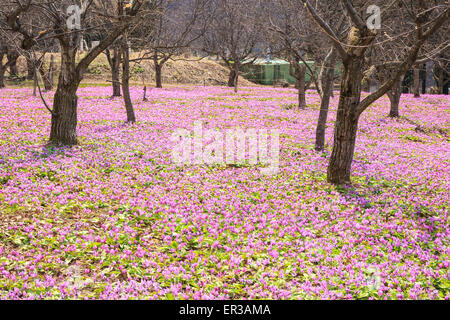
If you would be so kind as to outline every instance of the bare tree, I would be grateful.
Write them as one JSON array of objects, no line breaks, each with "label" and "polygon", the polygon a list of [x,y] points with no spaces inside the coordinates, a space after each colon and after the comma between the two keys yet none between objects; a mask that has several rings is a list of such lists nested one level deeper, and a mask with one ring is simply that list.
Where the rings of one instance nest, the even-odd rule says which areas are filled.
[{"label": "bare tree", "polygon": [[[305,80],[307,68],[306,59],[312,34],[309,29],[308,20],[302,19],[304,12],[301,5],[298,1],[286,0],[279,0],[272,3],[272,9],[268,14],[269,19],[265,20],[268,24],[268,29],[270,33],[271,46],[273,51],[282,56],[290,62],[290,74],[295,80],[295,86],[298,91],[298,109],[305,109],[307,104],[306,101],[306,90]],[[314,77],[312,71],[310,77]]]},{"label": "bare tree", "polygon": [[[121,96],[121,85],[122,87],[123,99],[125,107],[128,123],[134,123],[136,118],[130,92],[130,51],[129,34],[141,23],[133,23],[104,51],[111,69],[113,94],[112,97],[117,97]],[[90,36],[98,38],[100,37],[99,31],[101,32],[112,27],[116,21],[121,21],[126,15],[126,9],[127,1],[121,0],[114,0],[116,1],[102,2],[102,11],[110,13],[103,29],[97,30],[96,34]],[[122,64],[122,77],[120,80],[120,67]],[[100,21],[102,17],[97,17],[96,22]],[[148,3],[142,3],[148,9]],[[148,17],[141,16],[141,19],[147,19]]]},{"label": "bare tree", "polygon": [[[277,53],[280,53],[291,61],[291,74],[296,80],[296,87],[298,90],[299,109],[303,109],[306,107],[305,78],[305,74],[308,73],[315,85],[321,100],[321,104],[316,133],[316,138],[315,147],[318,152],[324,149],[326,123],[327,119],[330,100],[334,86],[335,67],[337,60],[337,55],[330,40],[321,33],[315,30],[316,25],[309,18],[308,13],[301,2],[294,0],[278,0],[274,2],[271,1],[272,9],[268,21],[268,28],[271,32],[272,45]],[[327,20],[333,23],[337,30],[341,32],[340,27],[344,26],[343,19],[342,8],[337,8],[326,3],[316,7]],[[315,65],[314,70],[307,64],[307,58],[315,61]],[[320,71],[318,76],[316,69]]]},{"label": "bare tree", "polygon": [[[379,83],[384,83],[392,76],[405,51],[414,40],[415,34],[410,32],[411,25],[411,21],[403,18],[404,12],[401,10],[393,10],[389,12],[385,12],[385,20],[387,14],[390,14],[389,18],[395,21],[395,32],[399,34],[405,34],[401,37],[397,37],[395,41],[386,41],[380,44],[372,46],[369,50],[370,53],[368,57],[371,67],[364,73],[363,84],[374,80]],[[419,81],[420,75],[419,70],[420,66],[427,65],[427,76],[433,80],[432,73],[433,66],[438,56],[449,47],[449,42],[439,36],[439,32],[429,37],[428,41],[422,46],[420,53],[413,65],[414,70],[414,82],[416,97],[420,97],[420,90]],[[390,109],[389,116],[395,118],[400,116],[399,107],[402,91],[402,85],[405,74],[402,74],[387,92],[390,102]],[[431,87],[430,82],[427,87]],[[388,39],[391,36],[387,35]]]},{"label": "bare tree", "polygon": [[140,30],[133,35],[138,38],[133,41],[142,51],[141,57],[134,59],[133,62],[140,62],[144,60],[152,60],[155,73],[155,86],[162,89],[162,72],[165,64],[176,56],[186,52],[196,42],[203,36],[210,18],[205,12],[206,7],[210,0],[159,0],[155,2],[155,9],[151,20],[148,20]]},{"label": "bare tree", "polygon": [[[99,5],[103,1],[95,0],[81,1],[75,7],[72,1],[61,1],[57,3],[37,0],[28,0],[23,4],[16,5],[8,16],[8,24],[15,32],[20,33],[26,37],[26,27],[21,27],[24,23],[23,14],[32,11],[40,17],[42,21],[49,21],[45,29],[40,32],[41,40],[43,35],[57,39],[61,52],[61,65],[57,88],[54,95],[50,136],[50,142],[54,144],[73,145],[78,143],[76,131],[77,123],[77,105],[78,99],[76,93],[84,74],[91,62],[127,30],[141,11],[144,0],[130,2],[126,1],[123,2],[125,14],[118,19],[110,31],[103,37],[98,46],[89,51],[77,64],[76,55],[79,49],[80,39],[92,16],[99,13]],[[89,25],[89,28],[95,28],[95,25]],[[14,7],[16,1],[11,1]],[[35,42],[39,39],[31,39]]]},{"label": "bare tree", "polygon": [[[335,129],[333,149],[328,169],[328,181],[334,184],[341,184],[350,183],[351,166],[354,154],[359,117],[374,102],[384,95],[415,62],[423,46],[430,36],[437,32],[442,25],[447,22],[450,9],[447,1],[435,1],[439,4],[428,5],[422,0],[412,2],[409,6],[399,6],[400,1],[394,1],[387,4],[383,1],[377,2],[379,8],[383,8],[385,12],[391,10],[399,10],[404,13],[404,19],[413,19],[414,27],[409,31],[416,34],[414,39],[405,50],[391,75],[380,88],[361,101],[361,86],[365,69],[365,63],[369,48],[377,44],[376,40],[387,41],[392,41],[402,35],[389,35],[390,39],[385,39],[385,34],[380,35],[375,28],[370,27],[361,14],[364,8],[365,1],[356,1],[342,0],[338,3],[344,7],[350,23],[347,40],[339,39],[332,27],[320,16],[313,5],[307,0],[302,0],[312,18],[333,43],[343,62],[343,73],[341,81],[340,95]],[[389,28],[385,28],[386,32],[395,32],[393,25],[397,20],[382,19],[384,25],[391,24]]]},{"label": "bare tree", "polygon": [[203,44],[203,50],[208,53],[220,57],[230,71],[229,75],[228,86],[235,88],[236,93],[238,89],[238,79],[240,71],[245,64],[253,63],[256,57],[255,49],[263,38],[261,21],[266,9],[261,1],[253,0],[213,0],[210,4],[210,11],[213,16],[210,26],[205,34]]},{"label": "bare tree", "polygon": [[[119,19],[119,15],[124,5],[123,1],[115,0],[108,1],[99,3],[101,7],[101,11],[109,13],[108,15],[98,15],[95,19],[95,23],[103,27],[90,30],[90,34],[86,34],[86,38],[96,39],[101,38],[102,34],[113,28],[115,22]],[[111,80],[113,92],[111,97],[121,97],[121,91],[120,70],[121,62],[121,37],[118,37],[104,52],[107,58],[108,63],[111,69]]]}]

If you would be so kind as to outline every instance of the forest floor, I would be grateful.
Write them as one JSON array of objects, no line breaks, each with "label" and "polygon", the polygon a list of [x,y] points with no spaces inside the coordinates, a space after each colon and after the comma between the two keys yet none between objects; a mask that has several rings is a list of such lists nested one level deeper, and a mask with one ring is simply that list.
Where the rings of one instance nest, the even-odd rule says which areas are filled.
[{"label": "forest floor", "polygon": [[[149,90],[149,101],[142,102],[142,88],[131,89],[138,122],[132,125],[123,124],[126,117],[122,99],[110,99],[111,87],[86,87],[79,90],[78,127],[79,145],[71,148],[46,148],[51,118],[38,97],[32,97],[30,88],[9,88],[0,90],[0,298],[17,299],[43,298],[48,299],[74,298],[117,299],[135,298],[162,299],[450,299],[450,232],[449,219],[450,100],[447,96],[425,95],[418,99],[402,95],[399,119],[388,119],[389,101],[385,96],[368,109],[361,118],[352,172],[353,186],[336,188],[326,182],[326,170],[331,148],[338,95],[332,99],[327,132],[327,149],[321,153],[314,152],[315,127],[319,110],[319,96],[310,90],[307,95],[308,108],[302,112],[295,109],[297,96],[294,89],[245,87],[237,94],[225,87],[181,86],[174,88]],[[273,175],[261,175],[261,165],[176,165],[170,156],[174,146],[171,136],[178,129],[193,130],[195,121],[202,121],[204,127],[211,129],[249,128],[280,130],[280,171]],[[53,92],[44,94],[50,102]]]}]

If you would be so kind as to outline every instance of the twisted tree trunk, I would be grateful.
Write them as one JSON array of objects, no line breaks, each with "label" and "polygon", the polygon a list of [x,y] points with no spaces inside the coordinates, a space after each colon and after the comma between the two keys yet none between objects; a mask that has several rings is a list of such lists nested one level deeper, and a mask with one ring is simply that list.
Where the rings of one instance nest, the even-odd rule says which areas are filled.
[{"label": "twisted tree trunk", "polygon": [[349,33],[349,41],[354,47],[347,49],[347,56],[343,63],[343,71],[341,81],[340,96],[334,134],[334,144],[328,168],[327,177],[329,182],[337,185],[350,183],[351,167],[353,159],[360,113],[358,111],[361,98],[362,82],[364,66],[364,53],[375,38],[375,34],[366,32],[366,35],[361,35],[359,30],[352,29]]},{"label": "twisted tree trunk", "polygon": [[336,184],[350,183],[351,165],[353,160],[359,116],[356,111],[360,101],[361,87],[361,70],[363,70],[363,58],[357,57],[345,63],[341,83],[341,91],[335,127],[334,140],[334,145],[328,169],[328,178],[329,182]]}]

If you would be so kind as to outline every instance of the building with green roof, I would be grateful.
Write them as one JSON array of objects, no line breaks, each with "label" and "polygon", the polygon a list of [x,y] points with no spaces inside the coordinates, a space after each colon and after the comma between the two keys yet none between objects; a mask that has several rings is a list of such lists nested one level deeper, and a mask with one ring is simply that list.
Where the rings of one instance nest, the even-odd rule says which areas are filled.
[{"label": "building with green roof", "polygon": [[[295,84],[295,79],[290,74],[290,64],[288,61],[281,59],[270,59],[258,58],[252,63],[247,64],[243,66],[242,71],[244,77],[250,81],[260,84],[267,85],[273,85],[280,82],[287,82],[290,84]],[[314,70],[314,61],[306,61],[312,70]],[[309,72],[307,70],[305,82],[309,82],[310,78]],[[245,61],[245,63],[249,61]]]}]

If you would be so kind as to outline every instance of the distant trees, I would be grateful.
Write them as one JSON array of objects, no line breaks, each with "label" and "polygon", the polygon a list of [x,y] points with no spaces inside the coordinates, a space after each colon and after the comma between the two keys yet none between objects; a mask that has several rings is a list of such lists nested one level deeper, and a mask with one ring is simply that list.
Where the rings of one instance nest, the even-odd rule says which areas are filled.
[{"label": "distant trees", "polygon": [[[315,149],[319,151],[324,150],[326,125],[330,100],[334,88],[335,68],[338,58],[336,51],[328,38],[317,32],[315,23],[309,19],[309,15],[301,2],[294,0],[269,1],[272,9],[268,15],[266,22],[273,48],[291,62],[291,74],[296,80],[296,87],[298,91],[298,108],[303,109],[307,106],[305,88],[305,72],[309,74],[316,87],[321,100],[320,112],[317,124],[316,134]],[[314,7],[341,33],[343,25],[344,17],[342,8],[333,4],[323,3]],[[308,65],[306,59],[311,59],[315,61],[314,71]]]},{"label": "distant trees", "polygon": [[[278,0],[270,3],[272,3],[272,10],[268,12],[267,27],[270,34],[270,41],[272,49],[290,62],[290,74],[296,81],[295,86],[298,91],[298,109],[306,109],[306,90],[305,81],[307,65],[306,62],[307,58],[306,55],[312,53],[308,50],[311,46],[312,34],[308,22],[303,16],[302,6],[298,1],[288,0]],[[314,77],[313,71],[309,76]]]},{"label": "distant trees", "polygon": [[[103,34],[108,32],[120,18],[123,13],[123,8],[127,2],[116,0],[112,0],[108,1],[98,1],[97,4],[99,8],[104,14],[98,15],[92,18],[89,22],[100,26],[91,30],[86,30],[85,36],[91,39],[101,39]],[[120,76],[121,58],[122,54],[121,47],[122,36],[119,36],[104,52],[107,58],[108,63],[111,69],[112,97],[121,97],[121,83]]]},{"label": "distant trees", "polygon": [[212,19],[203,38],[203,50],[209,54],[218,56],[224,63],[229,70],[228,86],[235,88],[236,93],[238,90],[238,79],[242,68],[245,64],[252,63],[257,56],[256,50],[258,46],[264,38],[262,22],[269,9],[266,7],[264,2],[256,0],[211,0],[209,4],[209,11],[212,15]]},{"label": "distant trees", "polygon": [[133,34],[135,46],[141,50],[141,57],[134,59],[137,61],[149,60],[153,62],[155,74],[155,86],[162,89],[162,74],[164,65],[176,56],[186,52],[202,37],[207,27],[210,20],[210,16],[206,14],[206,9],[210,0],[157,0],[155,4],[154,14],[142,24],[139,30],[135,30]]},{"label": "distant trees", "polygon": [[[411,29],[411,20],[414,8],[406,4],[402,4],[399,8],[405,10],[393,10],[385,11],[382,18],[385,20],[390,20],[395,26],[395,33],[385,31],[384,36],[384,40],[373,46],[368,51],[368,67],[364,74],[363,83],[374,82],[383,83],[389,79],[395,71],[408,45],[414,43],[416,35]],[[439,55],[448,48],[449,44],[439,33],[434,33],[422,46],[418,55],[412,66],[413,70],[414,86],[415,97],[420,97],[420,68],[425,65],[430,66],[434,66],[434,62]],[[390,101],[390,109],[389,116],[395,118],[400,116],[399,106],[402,92],[402,83],[406,74],[401,74],[389,90],[387,91],[387,95]],[[432,78],[433,71],[431,67],[427,72],[428,78]],[[395,34],[401,35],[401,41],[394,41]],[[431,83],[426,86],[431,88]],[[409,17],[404,17],[406,13]]]}]

